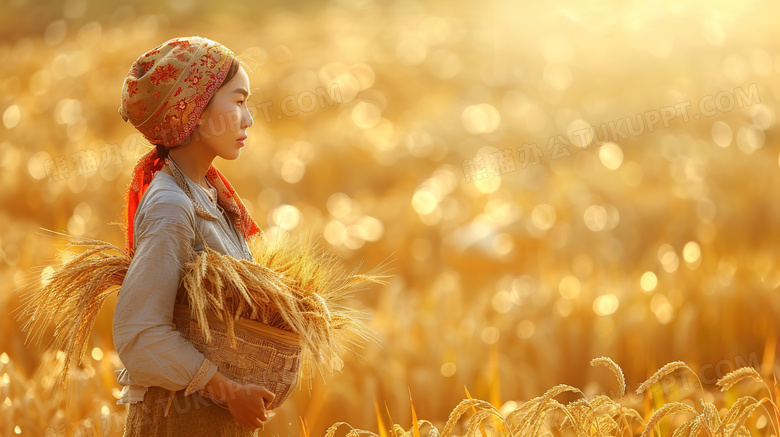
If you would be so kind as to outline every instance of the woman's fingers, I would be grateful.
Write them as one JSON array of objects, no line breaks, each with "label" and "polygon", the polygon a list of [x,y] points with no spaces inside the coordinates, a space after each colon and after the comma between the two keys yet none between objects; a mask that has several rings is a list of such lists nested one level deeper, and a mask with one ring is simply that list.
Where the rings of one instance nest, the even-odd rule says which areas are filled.
[{"label": "woman's fingers", "polygon": [[260,386],[257,386],[257,391],[254,393],[260,396],[259,404],[260,410],[259,417],[264,423],[269,417],[267,413],[270,413],[266,409],[271,403],[275,396],[275,395],[264,387]]},{"label": "woman's fingers", "polygon": [[250,396],[245,399],[250,402],[246,403],[243,412],[238,414],[243,417],[238,421],[244,426],[253,430],[258,428],[262,429],[265,422],[275,414],[271,411],[266,409],[271,403],[276,396],[264,387],[257,385],[251,384],[247,393]]},{"label": "woman's fingers", "polygon": [[265,405],[270,405],[273,401],[275,397],[275,395],[270,391],[264,387],[262,387],[262,396],[265,401]]}]

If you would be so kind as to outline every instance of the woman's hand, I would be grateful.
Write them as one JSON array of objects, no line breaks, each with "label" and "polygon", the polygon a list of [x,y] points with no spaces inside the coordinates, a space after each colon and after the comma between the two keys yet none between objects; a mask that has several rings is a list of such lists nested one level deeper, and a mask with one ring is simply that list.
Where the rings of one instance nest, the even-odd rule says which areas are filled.
[{"label": "woman's hand", "polygon": [[264,424],[270,417],[270,411],[266,411],[265,407],[272,402],[274,395],[264,387],[253,384],[244,384],[237,391],[234,396],[228,399],[227,403],[233,417],[240,423],[250,429],[263,428]]},{"label": "woman's hand", "polygon": [[237,422],[251,430],[262,428],[264,424],[273,414],[266,411],[266,406],[272,402],[275,396],[270,391],[263,387],[255,384],[241,384],[231,380],[218,371],[204,387],[211,397],[227,404],[232,416]]}]

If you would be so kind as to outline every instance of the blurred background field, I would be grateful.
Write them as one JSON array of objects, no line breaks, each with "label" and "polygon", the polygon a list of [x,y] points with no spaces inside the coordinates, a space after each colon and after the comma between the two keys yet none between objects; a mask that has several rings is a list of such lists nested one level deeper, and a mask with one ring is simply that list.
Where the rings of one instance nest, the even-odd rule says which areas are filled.
[{"label": "blurred background field", "polygon": [[[122,82],[135,58],[171,37],[193,35],[211,38],[257,61],[251,77],[255,121],[239,160],[214,162],[233,184],[266,234],[313,225],[349,268],[363,259],[369,268],[394,253],[392,282],[362,293],[355,304],[371,311],[381,343],[344,357],[342,372],[315,379],[311,391],[302,386],[265,428],[268,435],[298,435],[300,416],[316,436],[338,421],[377,432],[374,400],[406,429],[411,425],[410,394],[417,416],[440,426],[466,393],[504,407],[536,397],[562,382],[594,394],[616,389],[612,374],[588,364],[593,357],[610,356],[624,369],[630,392],[667,361],[684,360],[703,379],[708,398],[723,408],[735,400],[718,392],[714,379],[744,364],[757,367],[772,382],[778,314],[780,187],[777,119],[780,84],[778,4],[772,2],[638,1],[400,1],[254,2],[156,1],[112,2],[7,0],[0,5],[0,182],[0,314],[10,314],[20,303],[13,291],[38,266],[52,266],[64,242],[37,234],[40,227],[124,244],[119,222],[132,166],[148,146],[118,114]],[[112,371],[121,367],[112,344],[111,321],[115,299],[105,305],[68,408],[46,392],[53,369],[38,369],[45,348],[25,345],[18,323],[10,316],[0,318],[0,435],[72,435],[76,425],[88,417],[119,436],[126,408],[115,405],[120,388]],[[617,121],[670,107],[679,109],[674,118],[633,135]],[[770,435],[766,418],[757,413],[748,423],[757,435]],[[611,123],[625,134],[606,142],[600,128]],[[648,400],[635,394],[627,399],[645,415]],[[586,144],[577,133],[592,126],[598,138]],[[699,398],[698,390],[680,388],[670,396]],[[753,396],[762,387],[744,384],[734,389]],[[501,162],[489,158],[505,150],[510,154]]]}]

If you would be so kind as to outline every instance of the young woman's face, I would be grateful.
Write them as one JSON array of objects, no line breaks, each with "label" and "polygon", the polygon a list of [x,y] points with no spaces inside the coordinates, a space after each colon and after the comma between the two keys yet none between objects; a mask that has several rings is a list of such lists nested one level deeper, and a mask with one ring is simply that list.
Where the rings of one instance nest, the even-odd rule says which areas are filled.
[{"label": "young woman's face", "polygon": [[249,96],[249,79],[247,73],[240,66],[235,76],[215,93],[206,108],[202,113],[197,131],[198,137],[218,156],[224,159],[233,160],[238,158],[247,136],[246,129],[254,124],[247,106],[247,100]]}]

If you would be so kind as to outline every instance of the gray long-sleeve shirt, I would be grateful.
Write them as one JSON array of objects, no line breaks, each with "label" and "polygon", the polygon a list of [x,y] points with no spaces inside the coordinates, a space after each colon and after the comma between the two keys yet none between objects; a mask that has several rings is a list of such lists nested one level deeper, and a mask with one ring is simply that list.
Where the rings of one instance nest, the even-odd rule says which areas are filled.
[{"label": "gray long-sleeve shirt", "polygon": [[[173,391],[185,389],[200,390],[218,370],[216,364],[204,362],[204,356],[174,328],[173,311],[183,272],[182,267],[189,260],[190,248],[201,251],[204,247],[196,237],[194,226],[198,228],[211,249],[241,259],[251,259],[246,241],[230,220],[222,213],[199,185],[185,176],[192,195],[215,216],[220,217],[221,222],[207,220],[197,215],[192,202],[177,184],[173,176],[159,171],[155,175],[136,210],[134,225],[134,241],[135,253],[120,290],[113,320],[113,340],[120,359],[125,367],[117,373],[118,382],[124,386],[117,404],[141,402],[148,386],[159,386]],[[202,365],[209,366],[202,378],[192,381]]]}]

